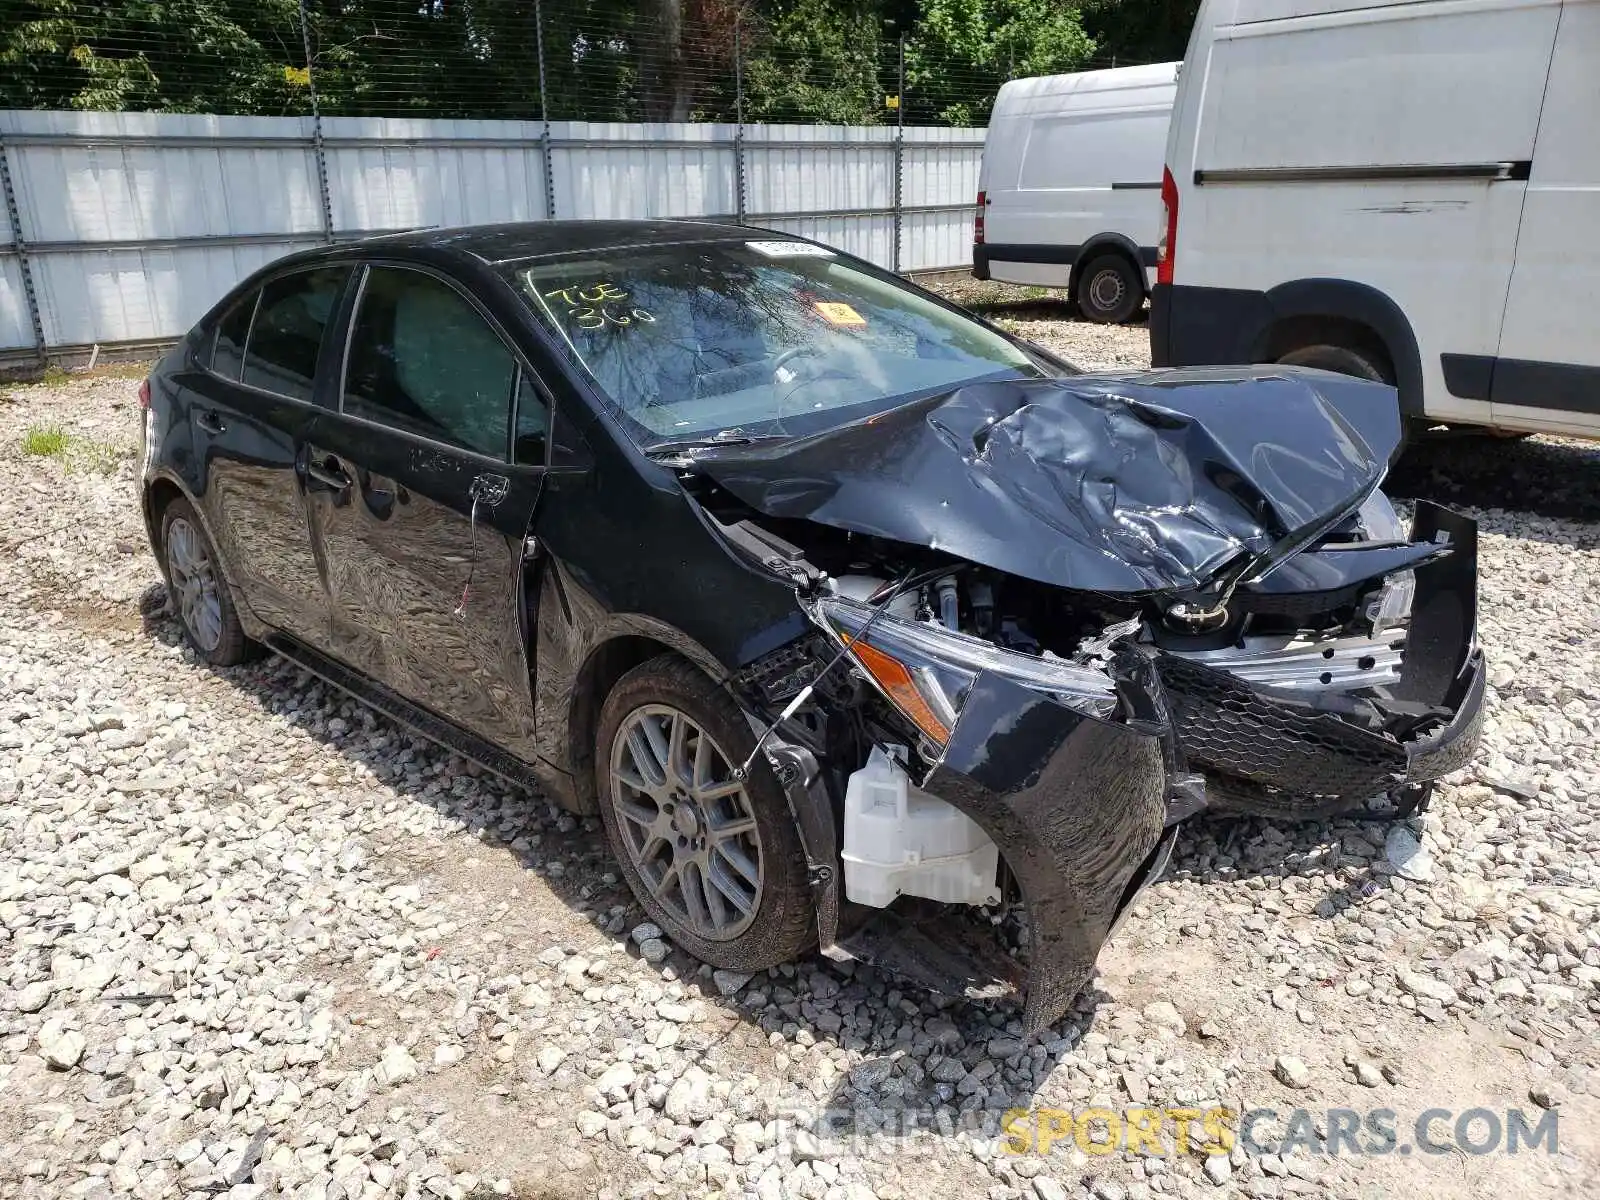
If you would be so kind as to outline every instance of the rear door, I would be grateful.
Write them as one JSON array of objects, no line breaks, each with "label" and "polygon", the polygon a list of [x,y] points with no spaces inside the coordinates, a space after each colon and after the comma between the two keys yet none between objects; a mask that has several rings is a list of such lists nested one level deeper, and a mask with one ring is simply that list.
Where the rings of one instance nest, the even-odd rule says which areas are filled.
[{"label": "rear door", "polygon": [[1560,17],[1516,249],[1516,257],[1490,392],[1494,422],[1512,427],[1600,432],[1600,344],[1594,336],[1594,313],[1600,305],[1600,133],[1595,126],[1600,110],[1600,0],[1566,0]]},{"label": "rear door", "polygon": [[324,415],[304,459],[313,537],[327,589],[333,655],[412,700],[527,760],[535,758],[527,637],[533,615],[522,610],[525,541],[546,470],[549,414],[546,393],[498,328],[466,292],[440,274],[404,265],[373,264],[361,280],[345,348],[338,411]]},{"label": "rear door", "polygon": [[1217,26],[1193,45],[1172,169],[1180,196],[1175,285],[1262,292],[1292,281],[1347,280],[1366,285],[1391,300],[1409,320],[1420,350],[1426,412],[1435,419],[1485,422],[1491,418],[1488,400],[1447,386],[1440,356],[1491,354],[1498,341],[1539,112],[1559,9],[1558,0],[1419,0],[1403,3],[1356,0],[1219,0],[1202,11]]},{"label": "rear door", "polygon": [[191,433],[205,483],[199,502],[224,560],[255,614],[266,623],[317,646],[326,634],[325,595],[308,535],[306,506],[296,465],[318,411],[313,395],[318,363],[352,269],[343,265],[296,271],[274,278],[242,298],[219,319],[210,347],[201,349],[207,369],[189,379]]}]

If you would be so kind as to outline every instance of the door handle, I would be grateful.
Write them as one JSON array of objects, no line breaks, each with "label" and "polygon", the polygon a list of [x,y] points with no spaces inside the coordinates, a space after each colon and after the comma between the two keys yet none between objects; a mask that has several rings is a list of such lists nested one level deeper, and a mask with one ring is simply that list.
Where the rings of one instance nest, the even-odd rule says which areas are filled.
[{"label": "door handle", "polygon": [[308,478],[330,491],[339,494],[347,493],[351,489],[353,481],[343,469],[336,458],[330,457],[323,462],[307,461],[306,472]]},{"label": "door handle", "polygon": [[214,410],[201,410],[195,419],[197,425],[202,429],[213,434],[222,434],[226,429],[226,425],[219,413]]}]

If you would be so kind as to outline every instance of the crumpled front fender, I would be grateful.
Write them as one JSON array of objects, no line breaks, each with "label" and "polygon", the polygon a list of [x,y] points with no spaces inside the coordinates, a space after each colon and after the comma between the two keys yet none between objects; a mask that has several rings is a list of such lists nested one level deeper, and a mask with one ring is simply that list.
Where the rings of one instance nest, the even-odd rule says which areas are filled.
[{"label": "crumpled front fender", "polygon": [[1165,835],[1170,790],[1185,781],[1155,675],[1141,655],[1124,655],[1123,695],[1134,716],[1125,723],[1101,721],[991,673],[980,674],[955,726],[941,764],[930,772],[923,789],[964,810],[991,836],[1017,880],[1027,908],[1031,946],[1024,1024],[1030,1036],[1061,1018],[1091,977],[1098,953],[1132,899],[1163,868],[1177,826]]}]

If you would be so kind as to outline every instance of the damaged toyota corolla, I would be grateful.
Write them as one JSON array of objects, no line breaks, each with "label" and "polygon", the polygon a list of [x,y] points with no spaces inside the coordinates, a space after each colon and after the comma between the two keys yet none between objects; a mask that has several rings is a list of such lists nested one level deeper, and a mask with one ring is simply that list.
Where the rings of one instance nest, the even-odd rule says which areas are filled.
[{"label": "damaged toyota corolla", "polygon": [[175,607],[199,656],[226,666],[264,644],[462,754],[581,813],[598,812],[631,890],[674,942],[711,965],[750,972],[809,951],[876,962],[918,984],[983,999],[1023,992],[1030,1033],[1060,1018],[1085,983],[1118,917],[1164,866],[1179,822],[1205,809],[1320,817],[1386,796],[1405,812],[1477,746],[1484,676],[1475,634],[1475,525],[1425,502],[1403,523],[1379,487],[1402,434],[1393,390],[1364,381],[1282,366],[1086,374],[891,275],[812,241],[708,223],[550,223],[412,234],[310,252],[277,262],[234,289],[158,367],[145,392],[144,511]]}]

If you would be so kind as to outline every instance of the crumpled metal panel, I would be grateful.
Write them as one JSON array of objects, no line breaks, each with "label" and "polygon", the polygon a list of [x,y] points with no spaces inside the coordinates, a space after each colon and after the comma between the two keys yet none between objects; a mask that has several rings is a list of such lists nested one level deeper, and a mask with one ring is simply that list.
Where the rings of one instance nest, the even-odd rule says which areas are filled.
[{"label": "crumpled metal panel", "polygon": [[1322,372],[1276,367],[1229,367],[990,382],[969,385],[809,437],[778,443],[720,447],[695,452],[696,468],[761,512],[777,518],[799,518],[936,549],[1012,574],[1058,586],[1112,593],[1200,589],[1226,565],[1260,561],[1336,521],[1378,483],[1400,443],[1401,427],[1393,391],[1387,387]]},{"label": "crumpled metal panel", "polygon": [[923,784],[925,790],[965,811],[993,838],[1020,886],[1027,908],[1031,941],[1024,1024],[1029,1035],[1060,1018],[1093,974],[1095,959],[1162,839],[1167,803],[1168,730],[1156,722],[1111,723],[1077,713],[1035,692],[987,672],[979,674],[940,763]]}]

